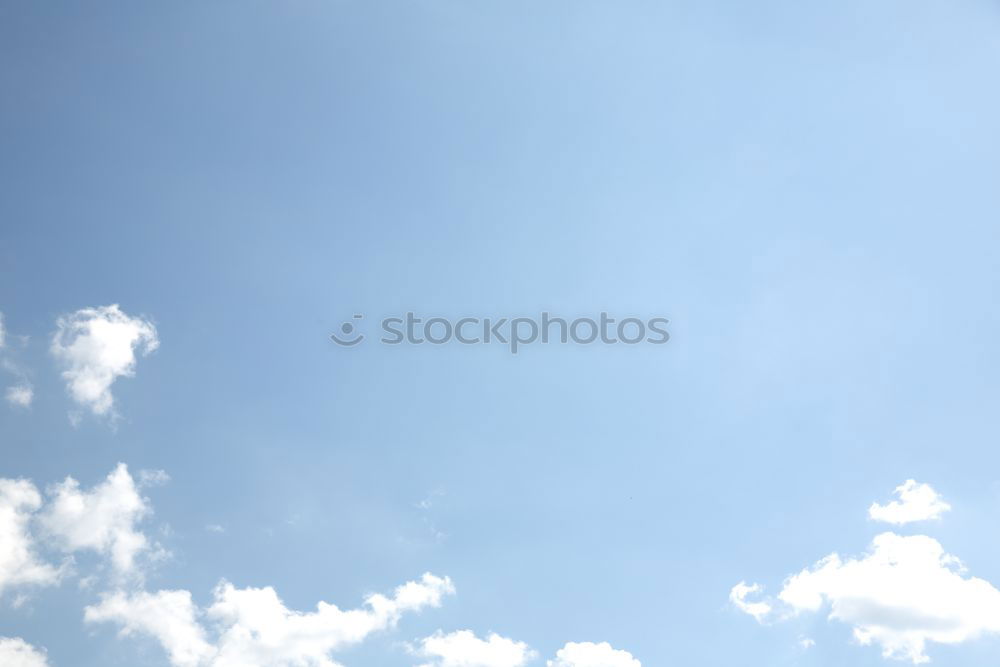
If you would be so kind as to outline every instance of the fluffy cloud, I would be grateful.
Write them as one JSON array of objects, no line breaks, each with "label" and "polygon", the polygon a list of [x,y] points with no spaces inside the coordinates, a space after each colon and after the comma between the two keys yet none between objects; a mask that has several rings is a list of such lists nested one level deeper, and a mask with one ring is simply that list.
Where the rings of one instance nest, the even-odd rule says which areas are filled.
[{"label": "fluffy cloud", "polygon": [[3,314],[0,312],[0,348],[5,347],[6,341],[6,330],[4,324]]},{"label": "fluffy cloud", "polygon": [[[905,536],[886,531],[875,537],[867,553],[858,557],[844,558],[834,553],[787,579],[776,599],[762,599],[762,586],[742,583],[733,588],[729,598],[735,607],[762,622],[772,617],[783,619],[804,613],[829,609],[829,618],[851,626],[855,639],[862,645],[879,645],[884,658],[910,661],[915,664],[930,662],[926,650],[929,643],[957,644],[988,635],[1000,635],[1000,591],[986,580],[969,576],[958,558],[948,554],[937,540],[923,535]],[[950,508],[929,485],[909,480],[894,491],[899,499],[886,505],[873,504],[869,510],[870,518],[897,524],[936,518]],[[815,644],[809,639],[806,648]]]},{"label": "fluffy cloud", "polygon": [[484,640],[477,637],[470,630],[461,630],[447,634],[439,631],[433,635],[420,640],[420,645],[412,650],[418,656],[432,659],[422,667],[521,667],[537,655],[526,644],[492,633]]},{"label": "fluffy cloud", "polygon": [[5,395],[6,400],[12,405],[19,407],[25,408],[30,406],[34,397],[33,388],[29,385],[22,384],[10,387],[6,390]]},{"label": "fluffy cloud", "polygon": [[[121,636],[144,635],[159,641],[174,667],[337,667],[331,655],[380,631],[393,628],[404,614],[440,605],[444,596],[455,593],[451,580],[429,574],[398,587],[390,595],[370,594],[360,608],[344,610],[322,601],[310,613],[288,609],[272,587],[238,588],[224,581],[215,588],[211,604],[200,608],[187,590],[119,590],[102,595],[99,602],[84,609],[87,623],[117,623]],[[86,490],[71,476],[47,489],[47,503],[31,481],[0,479],[0,595],[13,586],[57,584],[69,570],[73,560],[58,568],[38,557],[36,547],[41,544],[64,552],[93,551],[107,558],[117,575],[140,575],[139,564],[153,547],[138,526],[153,510],[140,492],[143,487],[167,483],[169,476],[160,470],[141,470],[135,480],[125,464],[119,464],[103,481]],[[466,629],[448,634],[439,632],[420,641],[411,651],[426,660],[425,667],[522,667],[538,657],[525,643],[491,634],[482,640]],[[641,667],[637,659],[606,644],[567,643],[547,667]],[[45,654],[20,640],[0,638],[0,666],[33,667],[47,664]],[[117,576],[113,583],[129,588],[141,584],[141,577]]]},{"label": "fluffy cloud", "polygon": [[965,576],[959,560],[947,554],[937,541],[927,536],[901,536],[891,533],[885,533],[875,538],[870,552],[862,558],[844,560],[834,554],[821,561],[814,567],[790,578],[778,598],[797,611],[817,611],[828,603],[831,618],[851,625],[856,639],[863,644],[879,643],[886,658],[910,659],[913,663],[929,662],[924,650],[927,642],[950,644],[960,643],[988,633],[1000,633],[1000,592],[985,580]]},{"label": "fluffy cloud", "polygon": [[61,574],[60,570],[41,561],[36,554],[34,540],[28,528],[33,514],[42,504],[41,496],[33,484],[25,480],[0,479],[0,595],[11,586],[31,584],[38,585],[50,585],[58,582]]},{"label": "fluffy cloud", "polygon": [[125,464],[119,464],[104,481],[89,491],[81,490],[78,482],[70,476],[49,491],[53,498],[40,516],[40,523],[45,533],[66,551],[91,550],[110,557],[113,566],[120,575],[135,572],[137,555],[150,549],[149,540],[135,526],[151,512],[146,499],[141,496]]},{"label": "fluffy cloud", "polygon": [[150,511],[148,503],[138,492],[136,485],[124,464],[120,464],[105,480],[89,491],[81,490],[77,481],[71,478],[49,489],[49,502],[43,505],[43,497],[29,480],[0,479],[0,595],[7,588],[20,585],[49,585],[58,583],[69,566],[55,567],[41,559],[36,552],[39,543],[55,547],[67,554],[82,550],[91,550],[108,557],[119,575],[136,573],[136,560],[138,555],[150,549],[149,540],[135,527]]},{"label": "fluffy cloud", "polygon": [[19,638],[12,638],[0,637],[0,664],[4,667],[47,667],[48,663],[44,652],[37,649]]},{"label": "fluffy cloud", "polygon": [[[419,667],[522,667],[539,656],[525,644],[493,633],[484,640],[477,637],[468,629],[446,634],[440,631],[421,640],[418,646],[411,648],[411,652],[418,656],[432,659]],[[558,651],[554,660],[546,660],[547,667],[641,667],[641,663],[627,651],[617,650],[607,643],[569,642]]]},{"label": "fluffy cloud", "polygon": [[329,656],[334,651],[359,642],[371,634],[394,626],[403,613],[440,605],[443,596],[455,592],[450,579],[426,574],[418,581],[411,581],[397,588],[392,597],[376,594],[369,596],[361,609],[345,610],[321,601],[314,612],[289,611],[271,587],[239,589],[224,581],[214,590],[214,602],[205,610],[197,609],[187,591],[128,594],[119,592],[105,596],[99,604],[86,608],[86,622],[117,622],[123,635],[142,634],[155,638],[165,647],[172,665],[179,667],[332,667],[337,664]]},{"label": "fluffy cloud", "polygon": [[629,653],[623,650],[616,650],[606,642],[598,643],[584,642],[578,643],[570,642],[557,652],[556,659],[547,661],[548,667],[641,667],[641,663]]},{"label": "fluffy cloud", "polygon": [[214,650],[207,640],[205,632],[199,623],[200,612],[195,605],[188,591],[139,592],[130,596],[120,592],[104,596],[100,604],[85,609],[85,620],[89,622],[116,621],[122,626],[119,634],[124,637],[140,634],[152,636],[162,644],[167,652],[172,665],[183,667],[193,667],[207,663]]},{"label": "fluffy cloud", "polygon": [[59,318],[51,349],[52,354],[66,369],[62,372],[72,399],[98,415],[113,414],[114,399],[110,389],[118,377],[130,377],[135,374],[136,350],[145,355],[158,348],[157,332],[153,324],[141,318],[128,316],[116,305],[82,309],[70,315]]},{"label": "fluffy cloud", "polygon": [[[850,625],[857,641],[864,645],[879,644],[884,657],[910,661],[916,664],[930,662],[925,650],[928,643],[957,644],[988,634],[1000,634],[1000,592],[987,581],[966,575],[958,559],[946,553],[938,541],[926,536],[903,536],[885,532],[875,538],[869,552],[862,557],[844,559],[835,553],[788,579],[777,599],[789,615],[828,609],[830,618]],[[756,593],[760,587],[749,587]]]},{"label": "fluffy cloud", "polygon": [[874,520],[899,525],[926,520],[937,519],[951,508],[929,484],[919,484],[911,479],[896,488],[894,492],[898,499],[884,505],[873,503],[869,509],[869,517]]}]

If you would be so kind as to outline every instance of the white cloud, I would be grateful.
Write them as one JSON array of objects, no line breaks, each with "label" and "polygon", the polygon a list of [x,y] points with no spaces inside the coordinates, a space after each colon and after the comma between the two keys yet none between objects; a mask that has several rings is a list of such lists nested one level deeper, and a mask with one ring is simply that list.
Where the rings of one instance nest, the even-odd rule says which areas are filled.
[{"label": "white cloud", "polygon": [[902,536],[889,532],[876,537],[869,552],[862,557],[843,559],[838,554],[832,554],[786,581],[778,599],[790,615],[829,609],[829,618],[851,625],[856,640],[863,645],[877,644],[886,658],[908,660],[916,664],[930,662],[925,650],[928,643],[957,644],[989,634],[1000,634],[1000,591],[983,579],[967,576],[958,559],[946,553],[938,541],[926,536]]},{"label": "white cloud", "polygon": [[0,664],[4,667],[47,667],[48,662],[44,651],[37,649],[19,638],[12,638],[0,637]]},{"label": "white cloud", "polygon": [[19,585],[51,585],[57,583],[61,575],[60,570],[41,561],[36,554],[34,540],[28,528],[33,514],[41,505],[41,496],[33,484],[25,480],[0,479],[0,595],[7,588]]},{"label": "white cloud", "polygon": [[30,407],[34,396],[33,389],[30,385],[24,384],[14,386],[10,387],[6,390],[5,397],[10,404],[15,406],[25,408]]},{"label": "white cloud", "polygon": [[5,347],[6,341],[6,330],[4,324],[3,314],[0,312],[0,348]]},{"label": "white cloud", "polygon": [[57,331],[52,341],[51,352],[64,366],[63,377],[73,400],[89,409],[96,415],[113,414],[114,399],[110,389],[118,377],[131,377],[135,374],[136,349],[145,355],[156,349],[159,343],[154,325],[147,320],[127,315],[116,305],[82,309],[57,320]]},{"label": "white cloud", "polygon": [[[58,568],[44,561],[37,553],[40,544],[55,547],[68,554],[81,550],[92,550],[109,558],[118,575],[136,574],[136,558],[141,553],[149,551],[150,545],[146,537],[136,529],[136,524],[150,512],[147,501],[139,495],[125,465],[121,463],[105,480],[90,491],[83,491],[72,477],[49,489],[49,501],[43,505],[43,497],[29,480],[0,479],[0,595],[6,588],[23,585],[52,585],[58,583],[73,565],[70,558]],[[81,580],[81,585],[92,578]]]},{"label": "white cloud", "polygon": [[122,592],[106,595],[99,604],[86,608],[85,619],[89,622],[116,622],[121,625],[123,635],[141,634],[153,637],[163,645],[174,667],[334,667],[331,652],[363,640],[372,633],[394,627],[403,613],[440,605],[443,596],[455,592],[450,579],[426,574],[418,581],[411,581],[397,588],[392,597],[376,594],[367,597],[364,608],[345,610],[321,601],[314,612],[307,613],[288,610],[271,587],[238,589],[225,581],[215,588],[213,603],[205,610],[196,609],[187,591],[165,591],[129,595]]},{"label": "white cloud", "polygon": [[160,642],[168,654],[171,664],[180,667],[194,667],[207,664],[215,649],[208,643],[205,632],[198,620],[201,613],[194,604],[188,591],[180,590],[153,593],[141,592],[130,595],[120,592],[104,596],[100,604],[85,608],[85,619],[88,623],[116,621],[121,625],[120,636],[126,637],[138,634],[152,636]]},{"label": "white cloud", "polygon": [[433,660],[422,667],[521,667],[537,655],[526,644],[491,633],[485,640],[477,637],[470,630],[461,630],[445,634],[440,631],[421,640],[419,645],[411,650],[415,655]]},{"label": "white cloud", "polygon": [[557,652],[556,659],[547,661],[548,667],[641,667],[641,662],[625,650],[616,650],[606,642],[597,643],[585,642],[578,643],[570,642]]},{"label": "white cloud", "polygon": [[[412,653],[423,658],[429,658],[430,662],[424,663],[419,667],[521,667],[538,657],[536,652],[529,648],[527,644],[492,633],[485,639],[480,639],[471,630],[461,630],[446,634],[440,631],[421,640],[417,646],[411,648]],[[640,661],[626,651],[614,649],[609,643],[568,642],[557,652],[555,659],[546,661],[547,667],[641,667]]]},{"label": "white cloud", "polygon": [[741,582],[731,589],[729,597],[731,603],[738,609],[751,616],[761,624],[772,611],[772,607],[770,603],[762,601],[751,601],[747,599],[751,595],[762,593],[763,588],[758,584],[749,585],[744,582]]},{"label": "white cloud", "polygon": [[141,496],[125,464],[119,464],[104,481],[89,491],[82,491],[77,481],[70,477],[49,490],[53,498],[41,514],[40,523],[45,533],[68,552],[88,549],[110,557],[115,570],[121,575],[135,572],[137,556],[150,549],[151,545],[145,535],[136,529],[136,525],[152,512],[146,500]]},{"label": "white cloud", "polygon": [[869,509],[869,517],[874,520],[899,525],[926,520],[937,519],[951,508],[929,484],[919,484],[911,479],[896,488],[894,492],[899,498],[885,505],[873,503]]}]

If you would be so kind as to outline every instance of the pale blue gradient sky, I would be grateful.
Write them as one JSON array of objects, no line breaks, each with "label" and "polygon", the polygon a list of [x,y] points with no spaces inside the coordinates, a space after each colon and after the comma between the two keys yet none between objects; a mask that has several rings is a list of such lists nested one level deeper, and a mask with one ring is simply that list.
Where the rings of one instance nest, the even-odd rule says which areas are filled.
[{"label": "pale blue gradient sky", "polygon": [[[10,332],[33,337],[19,357],[33,372],[37,398],[30,412],[0,411],[0,476],[99,481],[117,462],[169,471],[173,482],[149,492],[175,558],[151,576],[150,587],[188,587],[203,603],[220,576],[240,585],[274,585],[289,605],[307,610],[320,598],[348,607],[428,570],[453,577],[459,595],[339,658],[350,665],[412,665],[397,644],[441,629],[491,630],[527,642],[547,658],[566,641],[608,641],[652,666],[882,665],[877,649],[850,645],[848,628],[816,616],[766,629],[727,607],[728,588],[743,578],[772,584],[832,551],[860,553],[877,530],[864,511],[909,476],[934,484],[956,508],[932,533],[981,577],[1000,583],[997,318],[1000,146],[1000,6],[995,1],[853,0],[819,5],[797,2],[422,2],[0,3],[0,305]],[[670,317],[673,340],[663,347],[530,347],[517,356],[478,346],[336,348],[326,336],[354,312],[375,318],[410,310],[443,316],[612,313]],[[114,389],[124,418],[115,431],[93,417],[72,428],[69,402],[46,350],[58,314],[110,302],[156,321],[162,346]],[[153,644],[117,640],[111,627],[83,628],[81,609],[94,595],[71,584],[38,596],[28,611],[0,608],[0,632],[46,646],[55,666],[165,665]],[[980,666],[1000,649],[997,639],[930,650],[938,665]],[[795,646],[803,633],[819,643],[803,656]]]}]

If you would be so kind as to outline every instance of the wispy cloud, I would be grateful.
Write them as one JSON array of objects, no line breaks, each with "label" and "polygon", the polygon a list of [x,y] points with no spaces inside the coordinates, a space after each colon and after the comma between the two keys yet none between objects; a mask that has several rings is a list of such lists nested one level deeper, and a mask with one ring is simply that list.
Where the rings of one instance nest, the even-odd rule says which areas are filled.
[{"label": "wispy cloud", "polygon": [[11,405],[23,408],[27,408],[31,405],[34,395],[33,389],[30,385],[24,384],[20,384],[14,386],[8,387],[5,393],[5,398]]},{"label": "wispy cloud", "polygon": [[[12,407],[24,409],[30,407],[34,397],[34,391],[27,372],[13,357],[9,350],[7,332],[2,313],[0,313],[0,367],[16,378],[15,384],[7,388],[4,393],[5,399]],[[27,341],[24,337],[21,341]]]}]

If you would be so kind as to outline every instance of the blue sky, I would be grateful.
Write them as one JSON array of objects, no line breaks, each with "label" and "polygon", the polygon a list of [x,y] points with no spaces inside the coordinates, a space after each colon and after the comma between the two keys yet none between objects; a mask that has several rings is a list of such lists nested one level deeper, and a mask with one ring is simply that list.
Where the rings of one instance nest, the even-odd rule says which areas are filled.
[{"label": "blue sky", "polygon": [[[31,386],[31,405],[0,405],[0,478],[32,480],[40,496],[28,526],[39,560],[76,563],[55,584],[0,589],[0,634],[45,649],[52,666],[170,665],[163,643],[143,632],[118,638],[123,621],[86,622],[83,614],[110,594],[185,590],[204,609],[223,578],[238,589],[273,587],[287,608],[313,612],[321,599],[348,610],[429,572],[452,581],[454,591],[329,656],[341,665],[504,665],[415,654],[422,638],[464,630],[525,643],[542,666],[569,642],[606,642],[645,665],[883,665],[882,645],[852,639],[852,622],[829,617],[840,590],[826,590],[820,611],[779,610],[784,580],[832,553],[862,559],[879,533],[932,537],[990,586],[1000,586],[997,383],[1000,126],[1000,7],[993,0],[794,2],[340,2],[0,3],[0,305],[5,329],[3,386]],[[671,340],[667,345],[530,345],[515,357],[499,346],[335,346],[328,335],[357,312],[366,326],[408,311],[451,318],[535,315],[668,317]],[[137,338],[134,376],[115,379],[110,412],[73,399],[61,374],[73,360],[51,351],[60,318],[114,304],[132,324],[153,327],[159,347],[144,356]],[[152,513],[129,515],[150,544],[132,571],[117,572],[106,543],[72,542],[57,522],[58,484],[71,475],[88,494],[120,464],[171,477],[133,490]],[[982,617],[949,620],[982,636],[926,646],[935,665],[982,665],[1000,652],[996,608],[984,603]],[[909,478],[932,487],[952,509],[927,521],[892,526],[868,516]],[[776,616],[758,623],[729,600],[738,582],[759,583]]]}]

